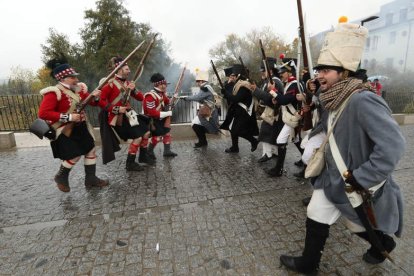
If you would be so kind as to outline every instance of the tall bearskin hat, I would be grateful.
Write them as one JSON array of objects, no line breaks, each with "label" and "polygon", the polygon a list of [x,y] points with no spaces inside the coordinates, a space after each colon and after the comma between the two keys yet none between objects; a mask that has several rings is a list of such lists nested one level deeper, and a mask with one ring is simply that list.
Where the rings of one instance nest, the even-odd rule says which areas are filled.
[{"label": "tall bearskin hat", "polygon": [[72,76],[76,76],[80,74],[75,71],[75,69],[70,66],[67,62],[67,60],[63,57],[59,58],[58,58],[50,60],[46,63],[46,65],[50,70],[51,68],[51,76],[57,80],[59,81],[67,77]]}]

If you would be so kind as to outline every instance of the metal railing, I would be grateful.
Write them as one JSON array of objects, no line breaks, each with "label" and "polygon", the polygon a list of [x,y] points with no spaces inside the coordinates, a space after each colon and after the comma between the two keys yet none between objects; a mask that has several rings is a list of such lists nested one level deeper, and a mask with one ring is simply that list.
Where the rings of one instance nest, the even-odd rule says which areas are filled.
[{"label": "metal railing", "polygon": [[[0,131],[27,131],[32,123],[37,117],[39,106],[42,99],[42,95],[13,95],[11,96],[0,96]],[[189,123],[196,116],[198,107],[197,103],[180,100],[175,107],[172,118],[172,123]],[[100,111],[99,107],[88,106],[85,110],[89,120],[94,127],[99,126],[98,115]],[[133,109],[142,113],[142,107],[141,102],[133,100],[131,102]],[[220,120],[223,120],[227,109],[224,103],[223,105]]]}]

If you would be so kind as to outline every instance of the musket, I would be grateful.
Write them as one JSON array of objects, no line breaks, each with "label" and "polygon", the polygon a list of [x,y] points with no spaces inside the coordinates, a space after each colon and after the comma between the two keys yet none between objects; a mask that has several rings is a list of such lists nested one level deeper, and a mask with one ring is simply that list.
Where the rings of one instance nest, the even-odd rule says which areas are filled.
[{"label": "musket", "polygon": [[[156,33],[151,40],[146,49],[143,56],[142,55],[141,59],[132,79],[135,84],[141,76],[144,68],[144,65],[155,42],[156,36],[157,38],[158,33]],[[121,106],[125,106],[129,100],[131,92],[131,89],[127,88],[127,89],[123,97],[121,102]],[[121,127],[123,119],[123,115],[121,112],[117,117],[116,124]]]},{"label": "musket", "polygon": [[213,70],[215,74],[221,88],[222,89],[224,89],[224,86],[222,81],[219,75],[215,65],[213,61],[211,60],[210,60],[212,67]]},{"label": "musket", "polygon": [[[186,70],[186,65],[185,65],[182,70],[180,74],[177,82],[175,87],[173,96],[171,99],[171,103],[169,106],[169,110],[172,111],[178,101],[179,97],[179,93],[183,82],[185,70]],[[171,124],[171,116],[170,116],[166,118],[164,125],[164,127],[169,128],[170,128]]]},{"label": "musket", "polygon": [[[305,26],[303,18],[301,0],[297,0],[298,13],[299,23],[299,29],[300,43],[302,52],[304,67],[307,67],[311,75],[311,78],[313,78],[313,69],[309,67],[311,62],[310,53],[310,48],[308,50],[309,42],[306,38],[305,33]],[[312,119],[312,114],[310,110],[303,113],[303,126],[301,130],[306,131],[313,128]],[[310,105],[312,101],[312,97],[309,97],[304,94],[305,98],[304,104]],[[299,56],[298,61],[299,63],[300,58]],[[299,78],[297,78],[297,79],[299,83]],[[300,69],[298,68],[297,72]]]},{"label": "musket", "polygon": [[348,170],[343,173],[343,175],[346,184],[345,189],[347,197],[350,199],[351,204],[358,216],[362,224],[366,230],[370,241],[372,245],[378,249],[384,257],[388,258],[391,262],[395,263],[392,258],[386,250],[383,245],[374,231],[377,225],[373,208],[372,203],[372,197],[370,191],[366,189],[356,181],[351,172],[352,171]]},{"label": "musket", "polygon": [[[108,75],[105,78],[98,86],[97,88],[92,91],[99,90],[114,76],[119,69],[123,67],[126,62],[141,48],[145,41],[142,41],[121,63]],[[76,105],[75,113],[80,113],[88,104],[94,97],[91,92],[83,101],[82,101]],[[75,122],[70,122],[66,124],[62,130],[62,132],[65,136],[69,137],[71,135]]]},{"label": "musket", "polygon": [[242,60],[241,56],[239,56],[239,60],[242,66],[242,67],[246,74],[247,79],[251,78],[249,76],[249,72],[244,64],[243,60]]},{"label": "musket", "polygon": [[271,74],[268,62],[267,63],[267,58],[264,49],[261,39],[259,39],[260,48],[261,48],[262,59],[264,64],[265,70],[267,73],[267,77],[268,81],[272,86],[274,83]]},{"label": "musket", "polygon": [[173,109],[177,103],[179,99],[179,95],[182,85],[184,79],[184,75],[186,70],[186,65],[187,67],[186,63],[182,70],[179,76],[179,78],[176,84],[176,86],[174,90],[174,93],[172,99],[172,103],[170,107],[170,110],[174,110]]}]

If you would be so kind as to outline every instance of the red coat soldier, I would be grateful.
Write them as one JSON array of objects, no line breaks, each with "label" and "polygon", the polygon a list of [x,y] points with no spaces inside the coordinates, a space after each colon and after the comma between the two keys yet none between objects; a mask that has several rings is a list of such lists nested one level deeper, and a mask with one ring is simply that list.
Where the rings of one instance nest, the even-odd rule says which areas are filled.
[{"label": "red coat soldier", "polygon": [[150,81],[153,83],[154,87],[150,92],[145,93],[144,98],[143,106],[144,110],[144,114],[152,118],[151,134],[152,136],[151,142],[148,149],[148,155],[155,159],[155,156],[153,151],[158,142],[162,140],[164,145],[164,151],[163,156],[168,157],[174,157],[178,155],[171,151],[171,140],[170,128],[165,126],[165,122],[167,118],[172,116],[172,111],[168,111],[169,107],[170,101],[166,94],[167,82],[162,74],[158,73],[154,73],[151,77]]},{"label": "red coat soldier", "polygon": [[[95,175],[96,171],[96,159],[94,139],[91,126],[86,122],[86,115],[83,111],[79,114],[75,112],[76,104],[89,96],[86,85],[79,82],[78,73],[68,64],[57,60],[53,60],[48,62],[47,66],[52,70],[51,75],[58,81],[58,85],[45,88],[39,92],[44,96],[39,109],[39,118],[47,121],[56,132],[56,139],[50,142],[52,149],[54,158],[58,158],[62,160],[60,168],[54,179],[59,190],[66,192],[70,192],[68,177],[71,169],[80,159],[82,155],[84,156],[85,174],[85,187],[103,187],[108,185],[108,181],[101,180]],[[98,105],[100,91],[94,91],[95,100],[92,100],[91,105]],[[71,128],[74,122],[73,130]]]},{"label": "red coat soldier", "polygon": [[[129,144],[128,154],[126,162],[126,170],[131,171],[140,171],[144,169],[135,161],[138,151],[140,152],[139,157],[139,162],[153,164],[153,160],[147,158],[147,151],[148,141],[150,133],[148,124],[149,120],[137,114],[132,108],[129,99],[131,97],[138,101],[143,101],[144,98],[143,93],[135,88],[135,83],[127,80],[130,73],[130,67],[125,63],[118,71],[115,76],[102,88],[101,103],[107,113],[107,122],[115,131],[119,137],[125,141],[132,139],[130,146]],[[112,70],[118,66],[124,59],[120,57],[113,57],[110,62],[110,69]]]}]

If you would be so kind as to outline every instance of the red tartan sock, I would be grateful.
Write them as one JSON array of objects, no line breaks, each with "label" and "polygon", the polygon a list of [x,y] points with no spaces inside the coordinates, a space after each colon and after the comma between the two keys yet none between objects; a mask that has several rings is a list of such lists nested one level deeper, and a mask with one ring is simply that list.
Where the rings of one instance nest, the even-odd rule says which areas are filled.
[{"label": "red tartan sock", "polygon": [[147,138],[142,138],[141,145],[142,148],[147,148],[148,146],[149,139]]},{"label": "red tartan sock", "polygon": [[129,147],[128,154],[135,155],[137,154],[139,148],[139,144],[137,144],[131,143]]},{"label": "red tartan sock", "polygon": [[159,136],[153,136],[151,139],[151,143],[153,147],[154,149],[157,144],[159,140]]},{"label": "red tartan sock", "polygon": [[171,144],[172,138],[170,133],[169,133],[163,136],[163,143],[166,144]]}]

